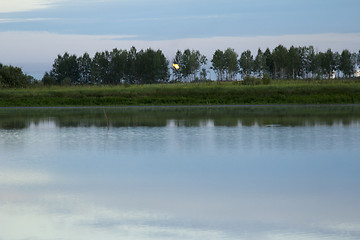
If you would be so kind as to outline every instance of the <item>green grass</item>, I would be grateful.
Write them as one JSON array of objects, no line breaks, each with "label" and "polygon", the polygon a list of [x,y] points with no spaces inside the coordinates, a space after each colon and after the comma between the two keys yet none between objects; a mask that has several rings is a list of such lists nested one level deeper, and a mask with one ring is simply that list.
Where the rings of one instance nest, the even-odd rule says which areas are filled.
[{"label": "green grass", "polygon": [[360,104],[360,82],[352,80],[345,81],[341,80],[332,81],[275,81],[269,85],[257,85],[251,86],[243,85],[238,82],[220,82],[166,84],[119,86],[83,86],[61,87],[43,87],[24,89],[0,89],[0,107],[48,106],[132,106],[136,105],[140,106],[155,105],[208,105],[253,104]]}]

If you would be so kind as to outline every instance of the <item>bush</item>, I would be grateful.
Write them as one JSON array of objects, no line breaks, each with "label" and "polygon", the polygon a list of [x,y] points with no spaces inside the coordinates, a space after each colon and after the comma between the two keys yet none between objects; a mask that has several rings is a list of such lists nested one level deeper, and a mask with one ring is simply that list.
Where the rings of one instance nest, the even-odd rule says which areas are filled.
[{"label": "bush", "polygon": [[257,85],[261,84],[261,79],[258,79],[252,76],[246,76],[243,81],[243,84],[246,85]]},{"label": "bush", "polygon": [[56,83],[56,79],[48,73],[46,72],[42,79],[42,81],[43,85],[48,86],[55,85]]},{"label": "bush", "polygon": [[271,83],[271,78],[269,74],[265,73],[263,76],[262,81],[263,84],[268,85]]},{"label": "bush", "polygon": [[22,72],[21,68],[11,66],[1,66],[0,73],[0,84],[2,87],[11,88],[21,88],[29,86],[31,82],[31,79],[26,75]]}]

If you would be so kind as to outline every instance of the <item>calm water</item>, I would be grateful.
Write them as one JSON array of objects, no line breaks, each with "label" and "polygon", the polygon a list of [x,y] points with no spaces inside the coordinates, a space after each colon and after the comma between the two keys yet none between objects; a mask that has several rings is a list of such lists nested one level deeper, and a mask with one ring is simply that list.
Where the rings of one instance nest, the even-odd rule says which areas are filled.
[{"label": "calm water", "polygon": [[293,240],[304,239],[339,240],[360,239],[360,107],[352,106],[344,107],[260,107],[190,108],[106,108],[109,126],[102,109],[0,109],[0,240],[42,239],[78,240],[161,239],[182,240],[186,239]]}]

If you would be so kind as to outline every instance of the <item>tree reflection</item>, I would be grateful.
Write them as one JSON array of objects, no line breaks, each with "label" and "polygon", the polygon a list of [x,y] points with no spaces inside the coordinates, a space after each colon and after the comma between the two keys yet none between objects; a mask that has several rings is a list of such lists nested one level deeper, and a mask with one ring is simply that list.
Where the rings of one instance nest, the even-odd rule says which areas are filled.
[{"label": "tree reflection", "polygon": [[[171,119],[171,125],[177,127],[197,127],[206,126],[209,121],[215,126],[230,127],[244,126],[248,127],[255,126],[263,127],[268,126],[287,126],[289,127],[327,125],[325,126],[340,125],[346,126],[360,122],[360,106],[314,106],[308,107],[302,106],[266,106],[232,107],[212,107],[143,107],[121,108],[107,108],[106,110],[110,127],[114,128],[127,127],[164,127],[169,125]],[[50,121],[54,122],[55,126],[60,128],[67,127],[107,127],[107,122],[103,112],[103,108],[67,108],[69,109],[58,108],[52,109],[4,109],[0,110],[0,129],[25,129],[31,126],[36,126],[45,121]]]}]

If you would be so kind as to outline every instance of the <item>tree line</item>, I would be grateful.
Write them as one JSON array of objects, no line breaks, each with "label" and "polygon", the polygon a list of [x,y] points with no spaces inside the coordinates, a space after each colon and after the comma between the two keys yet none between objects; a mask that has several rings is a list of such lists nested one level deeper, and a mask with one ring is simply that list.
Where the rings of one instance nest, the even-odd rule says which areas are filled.
[{"label": "tree line", "polygon": [[[255,57],[254,57],[250,50],[244,51],[241,55],[238,62],[239,66],[230,69],[233,71],[238,71],[244,76],[253,76],[261,78],[263,74],[267,74],[273,79],[307,79],[316,78],[320,79],[325,78],[350,78],[354,76],[355,67],[360,65],[360,51],[357,53],[352,53],[348,50],[344,50],[340,53],[334,52],[330,49],[325,52],[317,52],[313,46],[305,47],[296,47],[292,46],[288,49],[282,45],[279,45],[271,51],[268,47],[264,52],[259,48]],[[220,61],[216,60],[214,64],[214,57],[213,60],[213,68],[216,70],[218,79],[223,80],[222,76],[224,76],[222,71],[228,72],[226,76],[232,76],[228,66]],[[225,57],[228,50],[228,55],[233,55],[237,54],[231,49],[227,49],[223,54]],[[231,78],[224,78],[227,80],[231,80]],[[232,65],[235,66],[234,59]],[[221,51],[217,54],[221,55]],[[227,57],[219,59],[227,59]]]},{"label": "tree line", "polygon": [[87,52],[79,57],[66,53],[57,57],[54,61],[51,72],[45,74],[42,80],[45,85],[92,85],[113,85],[125,83],[132,84],[144,84],[168,82],[169,76],[169,63],[161,50],[154,51],[150,49],[138,51],[133,46],[129,51],[125,50],[114,49],[111,51],[97,52],[92,59]]},{"label": "tree line", "polygon": [[[54,62],[52,70],[43,77],[43,84],[75,85],[82,84],[108,85],[113,84],[144,84],[174,82],[188,82],[208,80],[208,59],[197,50],[187,49],[183,51],[178,50],[172,60],[171,65],[160,49],[156,51],[150,48],[146,50],[137,51],[133,46],[129,51],[125,50],[114,49],[110,52],[97,52],[92,59],[87,53],[79,57],[66,53],[62,56],[58,55]],[[249,49],[239,55],[234,49],[229,48],[224,51],[216,50],[212,56],[210,69],[215,73],[217,81],[232,81],[251,77],[261,79],[265,76],[272,79],[298,79],[349,78],[354,76],[355,66],[360,66],[360,52],[352,53],[348,50],[343,50],[340,54],[329,49],[325,52],[317,52],[313,46],[305,47],[296,47],[292,46],[288,49],[281,44],[272,50],[268,48],[264,51],[259,48],[255,56]]]},{"label": "tree line", "polygon": [[[87,52],[80,57],[68,53],[58,55],[53,64],[51,71],[45,73],[40,83],[44,85],[106,85],[129,84],[143,84],[177,82],[208,81],[209,68],[208,59],[197,50],[187,49],[183,51],[178,50],[170,63],[161,50],[148,49],[138,51],[134,46],[129,50],[113,49],[112,51],[96,52],[92,58]],[[360,66],[360,52],[354,53],[344,49],[340,54],[329,49],[325,52],[317,52],[313,46],[303,47],[296,47],[292,46],[288,49],[281,44],[272,50],[268,48],[264,51],[259,48],[255,56],[249,49],[239,55],[234,49],[229,48],[224,51],[216,50],[212,56],[210,69],[214,72],[218,81],[231,81],[248,78],[293,79],[351,78],[360,76],[355,74],[355,66]],[[32,77],[24,74],[20,68],[0,64],[0,87],[16,88],[28,86],[36,82]]]}]

